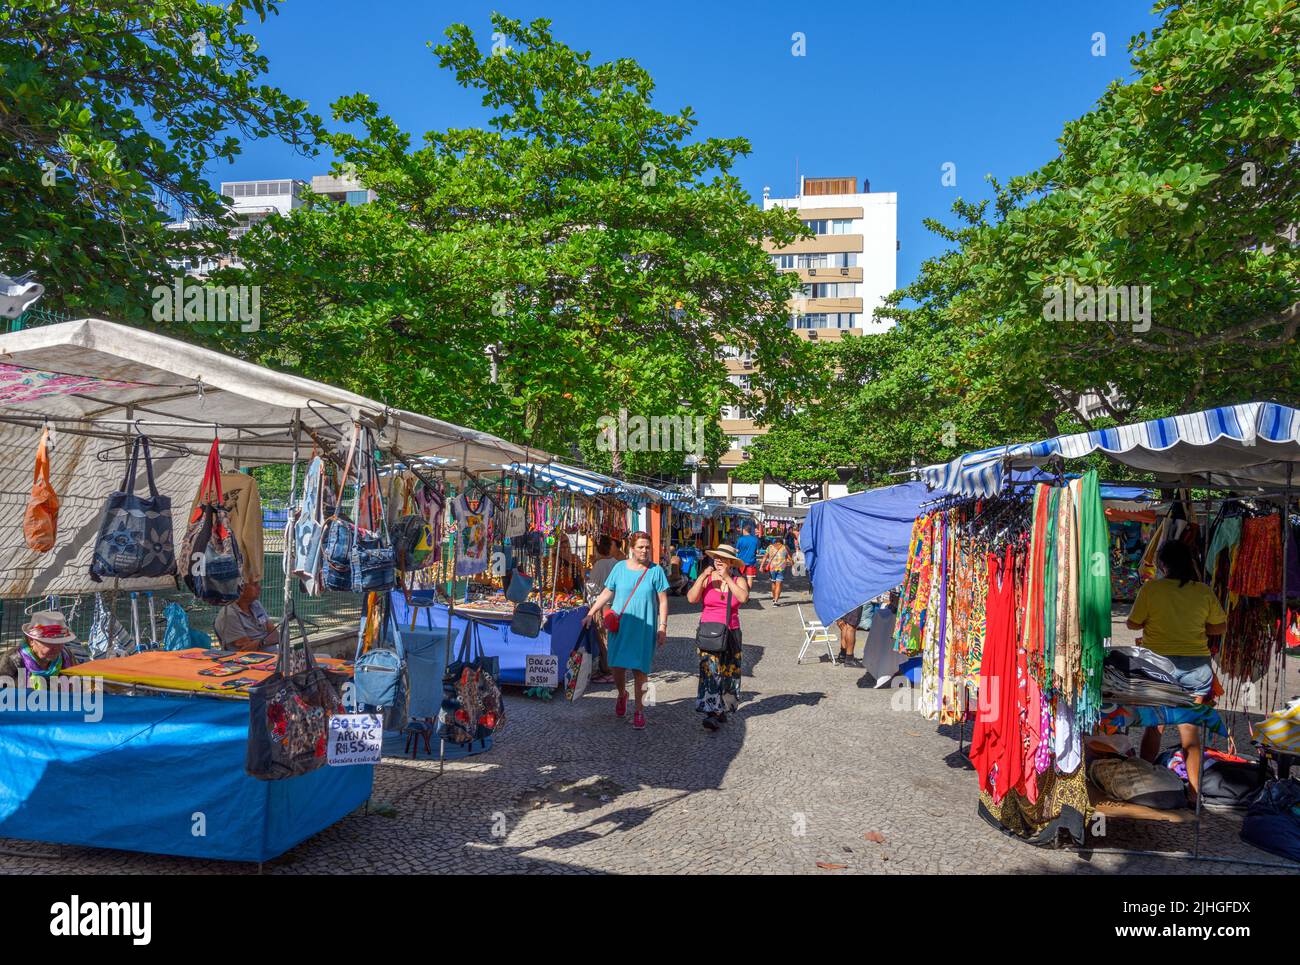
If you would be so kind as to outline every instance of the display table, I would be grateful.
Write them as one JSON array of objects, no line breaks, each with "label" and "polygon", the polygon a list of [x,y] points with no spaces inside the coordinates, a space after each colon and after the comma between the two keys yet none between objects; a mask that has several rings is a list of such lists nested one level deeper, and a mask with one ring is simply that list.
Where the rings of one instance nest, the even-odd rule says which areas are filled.
[{"label": "display table", "polygon": [[559,657],[561,675],[565,662],[579,637],[586,608],[582,607],[553,611],[546,614],[542,629],[537,637],[523,637],[510,632],[510,614],[471,610],[472,616],[468,617],[458,605],[450,614],[446,606],[434,602],[432,591],[417,591],[411,594],[410,605],[401,591],[391,593],[393,618],[403,627],[409,627],[414,617],[417,628],[433,627],[441,630],[451,624],[452,640],[459,642],[464,629],[471,620],[479,625],[479,636],[486,656],[498,657],[502,683],[524,685],[528,654],[553,654]]},{"label": "display table", "polygon": [[[144,686],[156,689],[203,692],[211,696],[247,698],[247,690],[274,673],[276,656],[269,653],[243,653],[223,658],[212,655],[218,652],[192,648],[178,651],[145,651],[118,658],[109,658],[83,663],[64,671],[64,675],[88,678],[101,678],[109,683]],[[315,661],[323,668],[351,673],[351,662],[328,657],[314,656]],[[223,677],[202,673],[216,668],[235,669],[235,673]],[[237,688],[229,685],[236,681],[248,681]],[[259,659],[255,664],[243,664],[244,659]]]},{"label": "display table", "polygon": [[102,719],[88,721],[82,712],[0,711],[0,837],[224,860],[263,861],[276,857],[365,804],[371,792],[374,766],[322,767],[304,776],[276,781],[257,780],[244,773],[249,711],[246,702],[193,696],[123,696],[101,694]]}]

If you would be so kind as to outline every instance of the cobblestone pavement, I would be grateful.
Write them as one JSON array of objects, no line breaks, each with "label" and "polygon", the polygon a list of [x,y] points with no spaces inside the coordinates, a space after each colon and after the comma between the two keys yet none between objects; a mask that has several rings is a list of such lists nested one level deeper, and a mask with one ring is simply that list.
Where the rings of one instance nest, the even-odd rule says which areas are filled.
[{"label": "cobblestone pavement", "polygon": [[[795,659],[801,639],[797,601],[809,612],[807,585],[795,581],[783,607],[773,609],[764,583],[742,613],[745,630],[744,700],[740,713],[715,735],[702,729],[695,706],[694,610],[674,597],[667,645],[658,656],[646,731],[639,732],[613,715],[614,689],[601,686],[574,705],[533,701],[508,690],[510,721],[491,753],[449,765],[439,778],[437,762],[394,760],[378,767],[372,807],[348,817],[264,867],[267,873],[430,872],[617,873],[952,873],[957,872],[1164,873],[1261,871],[1238,863],[1194,864],[1170,858],[1044,851],[1004,836],[977,817],[974,775],[960,753],[954,728],[941,728],[910,711],[899,691],[858,689],[860,670]],[[253,865],[0,841],[0,873],[253,873]],[[1190,852],[1193,832],[1190,827],[1110,821],[1105,845]],[[1274,860],[1238,840],[1239,819],[1212,814],[1203,821],[1202,852],[1226,858]]]}]

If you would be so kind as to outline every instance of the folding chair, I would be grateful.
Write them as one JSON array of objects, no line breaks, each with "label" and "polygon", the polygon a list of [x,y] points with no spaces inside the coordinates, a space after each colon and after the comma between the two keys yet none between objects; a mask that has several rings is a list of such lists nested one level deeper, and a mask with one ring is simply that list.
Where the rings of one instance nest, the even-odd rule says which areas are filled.
[{"label": "folding chair", "polygon": [[797,608],[804,632],[804,641],[798,656],[797,663],[801,663],[810,647],[815,644],[824,644],[833,665],[837,662],[836,652],[832,644],[838,643],[838,636],[818,621],[809,621],[804,617],[801,604],[797,604]]}]

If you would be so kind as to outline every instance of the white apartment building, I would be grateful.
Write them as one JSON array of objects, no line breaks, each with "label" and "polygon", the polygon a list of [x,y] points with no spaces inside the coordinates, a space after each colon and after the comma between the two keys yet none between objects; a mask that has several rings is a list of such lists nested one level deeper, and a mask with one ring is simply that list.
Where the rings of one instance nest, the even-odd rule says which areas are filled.
[{"label": "white apartment building", "polygon": [[304,204],[304,196],[309,189],[307,182],[298,179],[221,182],[220,193],[229,200],[240,225],[232,231],[232,237],[239,237],[258,222],[274,214],[287,215]]},{"label": "white apartment building", "polygon": [[802,332],[851,331],[860,335],[883,331],[889,323],[873,321],[872,314],[897,287],[897,193],[871,191],[866,180],[860,193],[853,178],[802,178],[798,197],[772,198],[765,193],[763,209],[783,208],[797,210],[800,220],[814,232],[815,237],[798,241],[781,249],[769,246],[774,264],[781,270],[797,272],[803,284],[802,294],[792,303],[792,326]]},{"label": "white apartment building", "polygon": [[[897,193],[871,191],[867,180],[858,192],[856,178],[801,178],[797,197],[773,198],[765,188],[762,209],[785,208],[794,210],[815,235],[779,249],[770,244],[766,246],[777,269],[797,274],[803,287],[791,304],[790,326],[806,340],[835,341],[847,333],[861,335],[882,332],[893,323],[874,321],[873,313],[897,287]],[[744,461],[746,447],[767,430],[755,424],[746,408],[734,405],[723,410],[720,426],[732,445],[721,461],[721,467],[704,483],[704,493],[751,505],[808,501],[820,497],[795,494],[775,484],[743,484],[732,481],[728,470]],[[743,354],[732,351],[726,359],[730,381],[744,388],[755,370],[755,364]],[[823,496],[844,495],[848,487],[833,484],[823,489]]]}]

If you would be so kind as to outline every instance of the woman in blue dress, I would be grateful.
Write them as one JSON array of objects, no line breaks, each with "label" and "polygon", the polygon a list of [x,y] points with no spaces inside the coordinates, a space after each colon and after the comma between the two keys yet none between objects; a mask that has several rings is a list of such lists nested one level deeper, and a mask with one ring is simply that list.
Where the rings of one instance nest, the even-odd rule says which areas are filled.
[{"label": "woman in blue dress", "polygon": [[645,686],[656,648],[666,640],[668,601],[668,580],[663,568],[650,561],[651,543],[648,533],[636,532],[630,539],[630,558],[616,564],[610,572],[602,592],[590,606],[585,622],[592,626],[608,605],[610,614],[617,614],[618,629],[608,633],[608,660],[618,692],[614,713],[620,718],[626,715],[627,704],[626,673],[631,669],[635,683],[635,701],[633,725],[637,730],[645,727],[643,700]]}]

